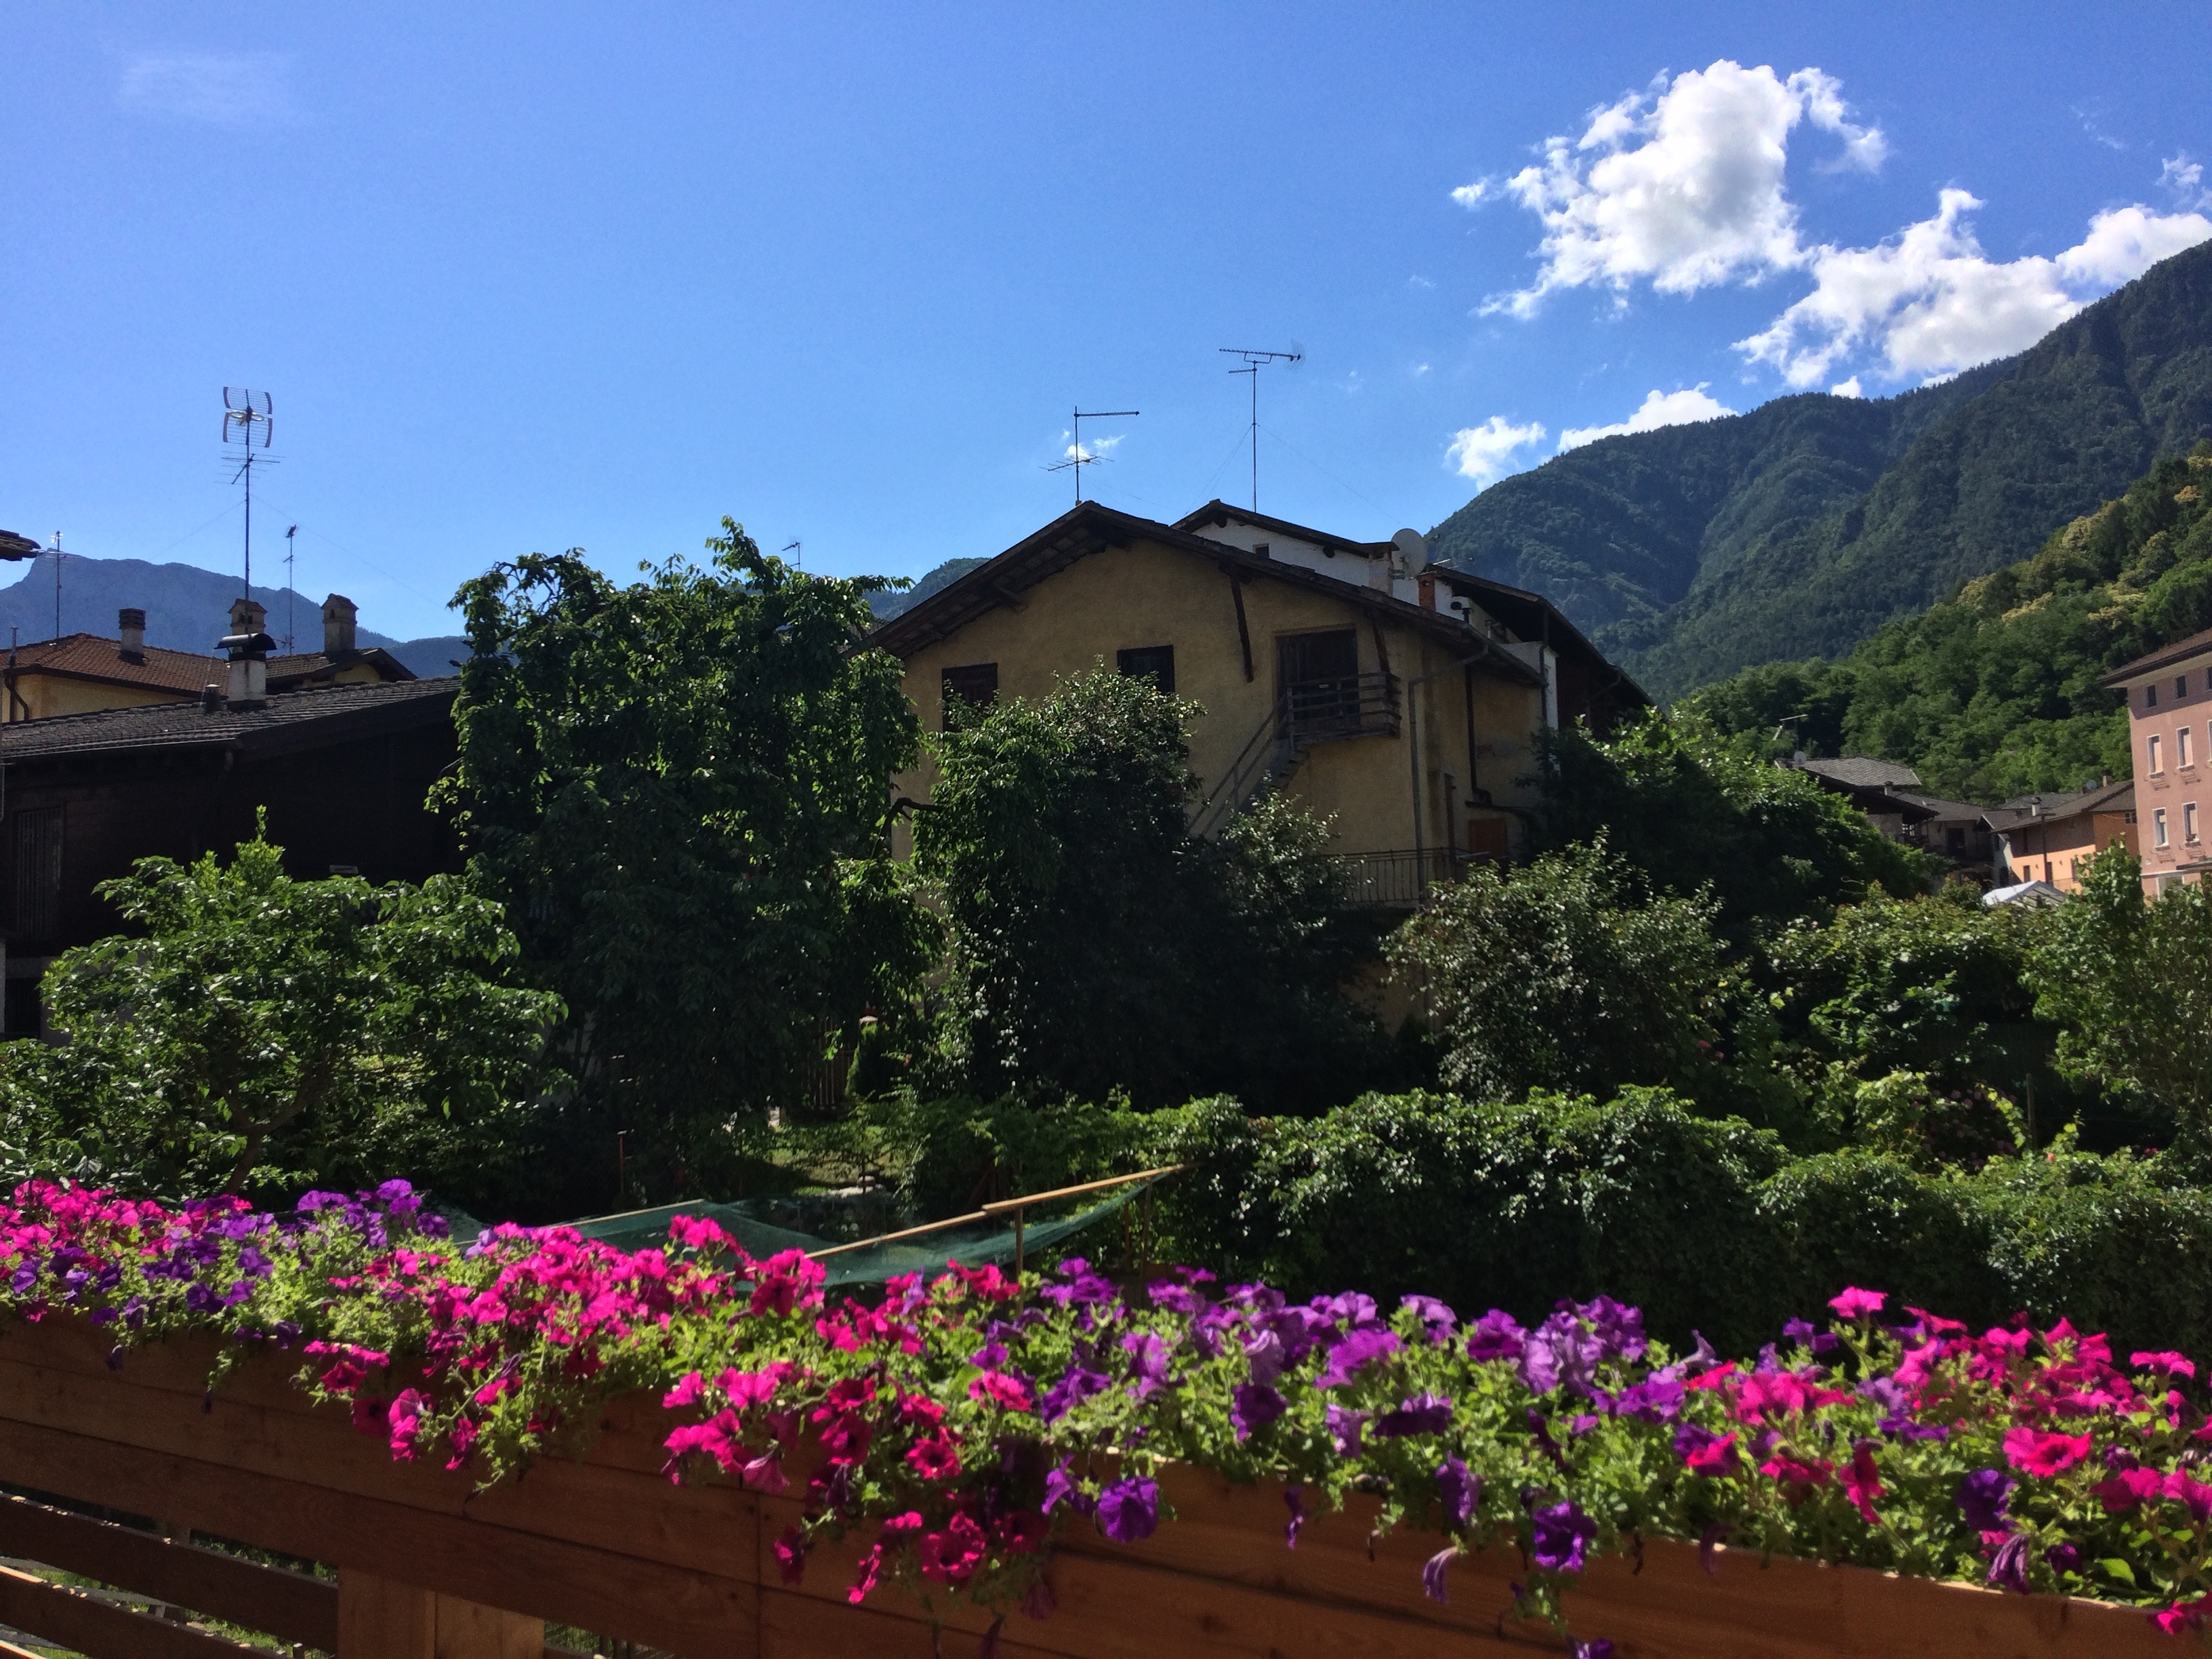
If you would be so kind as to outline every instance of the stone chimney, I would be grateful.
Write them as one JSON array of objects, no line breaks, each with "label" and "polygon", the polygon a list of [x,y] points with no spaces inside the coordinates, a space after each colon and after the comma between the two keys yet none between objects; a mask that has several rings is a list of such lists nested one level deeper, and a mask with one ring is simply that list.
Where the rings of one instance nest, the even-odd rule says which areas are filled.
[{"label": "stone chimney", "polygon": [[345,596],[333,592],[327,597],[323,607],[324,655],[335,659],[357,651],[356,637],[357,605]]},{"label": "stone chimney", "polygon": [[135,662],[143,660],[146,618],[143,608],[121,608],[118,612],[119,654],[125,659]]},{"label": "stone chimney", "polygon": [[248,597],[240,597],[231,607],[232,632],[217,644],[228,658],[227,702],[232,707],[258,707],[266,701],[266,659],[275,643],[264,629],[265,608]]}]

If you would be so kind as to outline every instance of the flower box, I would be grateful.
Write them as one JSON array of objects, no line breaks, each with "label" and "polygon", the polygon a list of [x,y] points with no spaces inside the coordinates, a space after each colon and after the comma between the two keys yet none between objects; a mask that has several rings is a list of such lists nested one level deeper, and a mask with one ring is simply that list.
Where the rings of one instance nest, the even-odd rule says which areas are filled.
[{"label": "flower box", "polygon": [[[463,1476],[391,1459],[382,1437],[358,1432],[343,1408],[313,1406],[274,1358],[250,1361],[210,1395],[215,1341],[179,1339],[130,1352],[119,1370],[106,1364],[111,1340],[82,1322],[55,1317],[0,1327],[0,1481],[328,1563],[340,1570],[340,1659],[515,1659],[535,1650],[534,1620],[553,1620],[667,1649],[692,1659],[930,1656],[939,1650],[928,1611],[888,1585],[855,1608],[845,1600],[857,1543],[818,1550],[799,1586],[781,1583],[771,1545],[800,1506],[713,1482],[673,1485],[664,1477],[665,1414],[651,1396],[629,1396],[608,1406],[580,1459],[542,1458],[519,1478],[479,1492]],[[1562,1646],[1547,1626],[1503,1623],[1518,1559],[1492,1551],[1454,1564],[1445,1605],[1423,1595],[1420,1567],[1436,1541],[1409,1532],[1370,1538],[1372,1506],[1314,1517],[1286,1550],[1283,1492],[1184,1469],[1162,1482],[1175,1516],[1142,1543],[1112,1544],[1078,1522],[1064,1527],[1048,1573],[1058,1610],[1042,1621],[1013,1616],[999,1632],[1001,1657],[1220,1655],[1261,1659],[1364,1659]],[[2139,1610],[1718,1552],[1709,1575],[1692,1546],[1654,1541],[1633,1561],[1595,1561],[1573,1594],[1577,1632],[1612,1640],[1619,1659],[1910,1655],[2120,1656],[2175,1651]],[[957,1654],[985,1638],[988,1613],[941,1607],[944,1651]]]}]

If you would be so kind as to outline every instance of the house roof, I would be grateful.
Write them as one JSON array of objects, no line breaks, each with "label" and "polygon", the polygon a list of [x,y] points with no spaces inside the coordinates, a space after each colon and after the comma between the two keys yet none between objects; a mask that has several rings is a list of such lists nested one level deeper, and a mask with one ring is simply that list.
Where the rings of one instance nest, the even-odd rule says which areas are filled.
[{"label": "house roof", "polygon": [[230,750],[250,757],[348,741],[444,720],[460,684],[456,677],[343,684],[277,695],[258,707],[205,709],[198,702],[164,703],[58,716],[0,726],[0,763],[11,764],[137,752]]},{"label": "house roof", "polygon": [[2137,659],[2104,676],[2099,684],[2107,687],[2118,686],[2131,678],[2154,672],[2185,659],[2212,652],[2212,629],[2189,636]]},{"label": "house roof", "polygon": [[2094,811],[2124,811],[2135,807],[2134,780],[2126,779],[2082,792],[2058,792],[2016,797],[1988,812],[1987,820],[1992,830],[2002,833],[2029,824],[2059,822]]},{"label": "house roof", "polygon": [[1922,781],[1913,768],[1868,757],[1841,757],[1824,759],[1792,759],[1788,765],[1853,789],[1918,789]]},{"label": "house roof", "polygon": [[1174,527],[1196,533],[1234,521],[1248,524],[1287,538],[1309,542],[1323,548],[1370,558],[1385,556],[1395,550],[1392,541],[1365,543],[1350,540],[1316,529],[1231,506],[1217,498],[1175,522]]},{"label": "house roof", "polygon": [[1431,564],[1423,574],[1433,575],[1460,593],[1474,599],[1488,612],[1524,640],[1542,640],[1569,658],[1581,657],[1589,665],[1611,671],[1618,677],[1617,685],[1632,700],[1648,705],[1653,699],[1579,631],[1559,609],[1542,595],[1439,564]]},{"label": "house roof", "polygon": [[[228,659],[216,653],[198,653],[152,647],[126,656],[118,640],[87,633],[74,633],[60,638],[18,647],[11,653],[15,672],[46,674],[73,679],[167,691],[196,700],[206,684],[224,683],[228,671]],[[374,648],[337,659],[319,653],[271,657],[267,663],[267,676],[273,689],[286,681],[297,684],[356,661],[368,663],[383,680],[412,679],[412,672],[386,650]]]},{"label": "house roof", "polygon": [[1916,790],[1893,789],[1887,792],[1894,799],[1912,803],[1926,809],[1931,813],[1933,822],[1981,822],[1990,809],[1977,804],[1945,799]]},{"label": "house roof", "polygon": [[[988,611],[1020,602],[1020,594],[1091,554],[1144,539],[1206,560],[1232,575],[1278,581],[1334,598],[1352,607],[1458,647],[1479,639],[1459,619],[1372,589],[1198,536],[1190,532],[1085,501],[873,630],[870,641],[905,657],[948,637]],[[1536,670],[1499,650],[1491,653],[1491,664],[1504,676],[1533,684],[1541,683]],[[1291,526],[1285,533],[1306,533]]]}]

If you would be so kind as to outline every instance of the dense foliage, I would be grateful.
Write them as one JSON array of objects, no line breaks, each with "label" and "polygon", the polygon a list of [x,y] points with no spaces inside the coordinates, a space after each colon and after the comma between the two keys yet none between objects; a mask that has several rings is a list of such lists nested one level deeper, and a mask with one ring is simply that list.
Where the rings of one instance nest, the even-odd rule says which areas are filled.
[{"label": "dense foliage", "polygon": [[951,929],[950,972],[939,1032],[954,1083],[975,1095],[1103,1097],[1118,1090],[1149,1107],[1227,1087],[1267,1108],[1313,1109],[1349,1099],[1393,1059],[1377,1025],[1341,993],[1372,945],[1372,934],[1345,911],[1324,827],[1279,798],[1263,800],[1212,842],[1190,832],[1187,726],[1195,711],[1144,679],[1100,671],[1073,677],[1042,700],[1007,699],[931,741],[939,775],[915,830],[915,866],[939,892]]},{"label": "dense foliage", "polygon": [[1725,994],[1719,946],[1709,927],[1716,907],[1709,896],[1642,898],[1637,873],[1599,841],[1543,856],[1515,869],[1479,865],[1408,923],[1392,943],[1393,963],[1418,970],[1446,1086],[1480,1101],[1519,1098],[1534,1090],[1608,1093],[1622,1085],[1686,1080],[1708,1065],[1718,1030],[1716,1006]]},{"label": "dense foliage", "polygon": [[1719,926],[1732,937],[1743,939],[1861,896],[1875,884],[1900,897],[1922,890],[1930,872],[1922,855],[1885,838],[1848,800],[1822,787],[1808,775],[1771,764],[1756,743],[1721,735],[1695,718],[1671,718],[1656,712],[1601,738],[1577,728],[1549,734],[1540,775],[1544,802],[1534,837],[1539,848],[1564,848],[1603,839],[1662,892],[1685,898],[1708,890],[1717,902]]},{"label": "dense foliage", "polygon": [[2057,527],[2120,493],[2160,456],[2179,454],[2212,428],[2212,247],[2180,253],[2063,325],[2024,354],[1893,399],[1863,401],[1816,394],[1778,399],[1741,416],[1599,441],[1490,487],[1431,532],[1440,558],[1547,594],[1656,693],[1676,696],[1760,661],[1845,653],[1893,617],[1917,613],[1966,582],[2026,557]]},{"label": "dense foliage", "polygon": [[2185,1161],[2078,1151],[2071,1137],[1971,1163],[1937,1164],[1857,1146],[1801,1157],[1775,1134],[1738,1119],[1705,1117],[1666,1090],[1628,1089],[1609,1102],[1538,1094],[1516,1103],[1480,1104],[1431,1095],[1370,1097],[1314,1121],[1251,1119],[1231,1101],[1203,1102],[1160,1119],[1135,1159],[1189,1166],[1161,1192],[1161,1221],[1175,1254],[1308,1294],[1356,1282],[1379,1297],[1420,1291],[1536,1318],[1559,1297],[1613,1292],[1643,1306],[1655,1331],[1680,1343],[1699,1329],[1724,1348],[1749,1349],[1831,1284],[1879,1279],[1918,1304],[1940,1304],[1978,1322],[2000,1322],[2021,1308],[2045,1320],[2067,1312],[2136,1344],[2212,1345],[2212,1200]]},{"label": "dense foliage", "polygon": [[1691,705],[1722,730],[1805,747],[1814,754],[1866,754],[1911,764],[1933,789],[1990,801],[2030,791],[2079,788],[2084,780],[2131,773],[2127,716],[2119,695],[2100,682],[2119,665],[2212,625],[2212,441],[2154,466],[2117,499],[2056,532],[2034,556],[1977,580],[1923,614],[1891,623],[1840,660],[1775,663],[1746,671],[1697,695]]},{"label": "dense foliage", "polygon": [[188,866],[155,857],[99,890],[135,931],[59,956],[42,984],[49,1018],[66,1044],[9,1043],[0,1048],[0,1095],[7,1120],[0,1159],[10,1167],[126,1182],[137,1192],[292,1194],[319,1182],[366,1181],[401,1170],[449,1190],[477,1191],[525,1149],[544,1034],[561,1012],[556,998],[514,984],[516,946],[496,908],[448,877],[378,887],[354,877],[298,881],[283,873],[283,850],[257,836],[222,865],[211,854]]},{"label": "dense foliage", "polygon": [[[862,1603],[883,1581],[1048,1618],[1054,1609],[1045,1559],[1054,1530],[1085,1520],[1120,1542],[1146,1538],[1171,1510],[1158,1476],[1173,1462],[1287,1483],[1291,1547],[1306,1515],[1337,1507],[1355,1486],[1383,1492],[1382,1522],[1441,1533],[1423,1588],[1447,1601],[1453,1559],[1471,1547],[1518,1547],[1527,1565],[1509,1612],[1572,1620],[1571,1583],[1595,1556],[1662,1536],[2149,1604],[2167,1629],[2197,1625],[2207,1595],[2212,1489],[2192,1473],[2203,1419],[2174,1386],[2196,1367],[2172,1350],[2134,1352],[2123,1369],[2106,1337],[2017,1322],[1984,1333],[1861,1288],[1831,1296],[1826,1328],[1794,1317],[1754,1361],[1723,1360],[1703,1341],[1677,1355],[1648,1336],[1640,1310],[1600,1295],[1527,1324],[1496,1309],[1463,1327],[1449,1305],[1416,1293],[1389,1311],[1354,1291],[1296,1303],[1273,1289],[1181,1269],[1126,1291],[1078,1259],[1019,1281],[989,1268],[894,1280],[878,1304],[824,1300],[822,1267],[796,1253],[757,1262],[708,1221],[679,1224],[667,1249],[626,1254],[557,1230],[496,1229],[463,1249],[398,1182],[351,1200],[317,1193],[282,1217],[219,1200],[180,1210],[33,1183],[0,1208],[0,1296],[19,1317],[85,1316],[114,1332],[118,1365],[134,1345],[196,1326],[223,1336],[222,1369],[273,1347],[318,1398],[340,1401],[401,1460],[431,1460],[489,1482],[588,1432],[602,1399],[639,1388],[662,1390],[671,1477],[727,1480],[799,1503],[774,1548],[785,1579],[801,1580],[815,1545],[851,1533],[866,1540],[848,1599]],[[1583,1632],[1575,1651],[1598,1659],[1611,1644]]]},{"label": "dense foliage", "polygon": [[890,857],[890,776],[917,758],[919,731],[896,658],[860,647],[877,580],[811,577],[767,555],[726,520],[708,569],[672,562],[629,586],[616,586],[573,554],[503,563],[462,588],[472,654],[461,676],[459,775],[445,798],[465,837],[471,884],[505,906],[532,973],[567,1003],[561,1044],[577,1085],[551,1135],[546,1196],[554,1215],[608,1206],[617,1132],[629,1131],[633,1164],[655,1191],[693,1190],[728,1180],[732,1123],[795,1097],[803,1078],[869,1011],[908,994],[933,957],[930,919],[907,895]]},{"label": "dense foliage", "polygon": [[2031,980],[2039,993],[2039,1011],[2062,1024],[2057,1057],[2068,1073],[2143,1109],[2200,1159],[2212,1160],[2212,888],[2200,882],[2169,887],[2152,901],[2143,895],[2138,860],[2115,847],[2093,860],[2078,895],[2049,917],[2046,942],[2034,964]]}]

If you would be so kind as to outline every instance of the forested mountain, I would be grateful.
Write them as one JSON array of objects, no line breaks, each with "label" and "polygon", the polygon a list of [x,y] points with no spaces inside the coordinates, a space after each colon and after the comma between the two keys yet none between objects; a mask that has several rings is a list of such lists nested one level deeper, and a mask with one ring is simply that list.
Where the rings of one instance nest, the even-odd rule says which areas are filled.
[{"label": "forested mountain", "polygon": [[2027,352],[1898,398],[1866,401],[1814,393],[1778,399],[1742,416],[1600,441],[1495,484],[1430,532],[1437,556],[1468,570],[1545,592],[1658,695],[1676,696],[1757,662],[1846,652],[1890,619],[1917,613],[1971,580],[2028,556],[2057,527],[2119,495],[2160,455],[2175,456],[2212,432],[2212,243],[2172,258],[2055,330]]},{"label": "forested mountain", "polygon": [[1968,582],[1955,599],[1885,626],[1841,660],[1769,664],[1750,668],[1687,699],[1724,731],[1773,733],[1790,722],[1778,748],[1802,745],[1816,755],[1864,754],[1911,764],[1933,789],[1988,802],[2031,790],[2071,789],[2100,775],[2130,774],[2129,724],[2119,696],[2098,684],[2104,674],[2128,661],[2212,626],[2212,442],[2160,462],[2120,498],[2056,532],[2033,557]]},{"label": "forested mountain", "polygon": [[870,609],[879,621],[890,620],[988,561],[984,557],[971,556],[950,559],[932,568],[906,590],[882,590],[869,596]]}]

